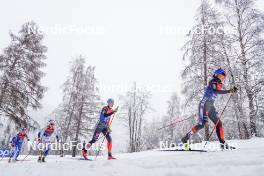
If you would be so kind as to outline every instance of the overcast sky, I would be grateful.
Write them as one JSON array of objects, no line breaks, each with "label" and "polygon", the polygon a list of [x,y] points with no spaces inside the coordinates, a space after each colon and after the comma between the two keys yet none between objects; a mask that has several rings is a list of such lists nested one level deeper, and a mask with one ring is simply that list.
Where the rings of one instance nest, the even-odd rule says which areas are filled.
[{"label": "overcast sky", "polygon": [[[119,0],[40,0],[10,0],[1,2],[0,13],[1,26],[0,31],[0,48],[2,49],[9,44],[10,38],[8,34],[10,30],[16,33],[26,21],[33,20],[42,28],[46,30],[46,34],[44,42],[48,49],[46,62],[48,66],[43,70],[47,73],[42,83],[48,88],[43,101],[46,108],[51,106],[55,107],[62,101],[62,93],[60,87],[65,80],[69,70],[69,62],[75,57],[81,54],[87,58],[87,64],[96,66],[96,76],[100,84],[104,87],[114,85],[126,87],[136,81],[139,85],[160,87],[162,90],[152,92],[153,97],[151,103],[156,112],[151,114],[152,117],[159,117],[166,112],[166,102],[173,91],[180,93],[181,83],[180,78],[180,74],[183,68],[182,55],[181,48],[185,41],[185,35],[193,24],[196,10],[200,4],[200,0],[135,0],[131,1]],[[102,90],[101,94],[103,99],[110,97],[117,98],[121,91],[110,91]],[[63,32],[49,31],[63,28],[67,30]],[[264,7],[264,3],[260,2],[260,7]]]}]

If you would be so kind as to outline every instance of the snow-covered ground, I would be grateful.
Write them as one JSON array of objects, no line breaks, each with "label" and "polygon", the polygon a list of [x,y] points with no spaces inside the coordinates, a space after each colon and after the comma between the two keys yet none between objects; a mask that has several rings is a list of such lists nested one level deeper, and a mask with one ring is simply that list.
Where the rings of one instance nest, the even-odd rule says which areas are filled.
[{"label": "snow-covered ground", "polygon": [[25,162],[17,161],[19,162],[8,164],[6,158],[0,162],[0,176],[51,176],[82,176],[86,175],[99,176],[176,176],[202,175],[205,176],[209,175],[220,176],[262,176],[264,173],[264,138],[253,138],[255,139],[240,141],[231,141],[239,147],[239,150],[201,153],[197,152],[169,152],[151,151],[128,154],[117,154],[118,160],[107,161],[105,157],[100,157],[95,161],[86,161],[75,158],[68,157],[62,158],[58,156],[49,156],[46,163],[37,163],[35,156],[29,156]]}]

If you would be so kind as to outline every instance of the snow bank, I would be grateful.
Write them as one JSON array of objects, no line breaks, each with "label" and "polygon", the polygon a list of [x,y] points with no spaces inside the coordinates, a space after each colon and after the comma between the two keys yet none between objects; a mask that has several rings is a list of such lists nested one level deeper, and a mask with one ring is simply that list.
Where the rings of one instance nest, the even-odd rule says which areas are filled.
[{"label": "snow bank", "polygon": [[[209,175],[220,176],[262,176],[264,169],[264,138],[253,138],[255,139],[239,141],[241,140],[231,141],[239,147],[239,150],[227,151],[222,151],[202,153],[196,152],[167,152],[151,151],[128,154],[122,154],[114,155],[119,159],[110,161],[106,160],[106,157],[98,157],[97,161],[89,161],[79,160],[79,158],[72,158],[69,156],[62,158],[58,156],[49,156],[46,163],[37,163],[37,157],[33,156],[29,156],[25,162],[17,161],[19,162],[8,164],[6,158],[0,162],[0,176],[30,176],[45,176],[49,175],[56,176],[79,176],[87,175],[98,176],[180,176],[188,176],[201,175],[205,176]],[[21,155],[20,159],[23,158]]]}]

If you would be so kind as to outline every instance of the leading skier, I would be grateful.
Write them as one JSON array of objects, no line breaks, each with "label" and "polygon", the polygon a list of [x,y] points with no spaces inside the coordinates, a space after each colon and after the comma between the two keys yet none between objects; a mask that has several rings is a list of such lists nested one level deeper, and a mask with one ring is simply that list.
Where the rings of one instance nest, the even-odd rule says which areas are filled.
[{"label": "leading skier", "polygon": [[107,140],[108,158],[108,160],[116,159],[116,158],[112,156],[112,138],[110,134],[111,132],[110,126],[111,120],[111,116],[117,112],[118,111],[118,107],[115,109],[114,110],[112,109],[114,105],[114,100],[111,98],[107,100],[107,106],[104,106],[101,111],[100,116],[99,122],[98,123],[91,141],[85,145],[84,146],[82,150],[82,154],[85,160],[88,160],[87,153],[87,149],[89,149],[92,145],[94,143],[98,140],[100,134],[103,133]]},{"label": "leading skier", "polygon": [[[187,143],[191,136],[192,135],[201,129],[204,128],[205,123],[208,121],[208,117],[215,125],[217,123],[218,119],[219,119],[218,114],[214,105],[215,99],[216,99],[218,94],[225,94],[232,93],[232,94],[237,92],[237,88],[235,87],[234,87],[229,90],[222,90],[222,82],[225,80],[226,74],[224,70],[220,68],[215,71],[212,80],[210,80],[208,85],[205,91],[203,98],[200,102],[199,107],[199,117],[198,124],[193,127],[192,128],[182,139],[182,143]],[[216,127],[216,132],[222,149],[229,148],[227,144],[224,139],[224,132],[221,120],[220,119]]]}]

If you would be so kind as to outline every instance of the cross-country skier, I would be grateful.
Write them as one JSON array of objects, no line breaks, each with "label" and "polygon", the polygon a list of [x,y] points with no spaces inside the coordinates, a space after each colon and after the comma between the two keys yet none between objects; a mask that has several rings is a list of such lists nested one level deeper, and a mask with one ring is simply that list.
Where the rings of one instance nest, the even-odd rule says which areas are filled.
[{"label": "cross-country skier", "polygon": [[38,134],[38,144],[42,143],[44,147],[44,150],[40,150],[40,155],[38,159],[39,162],[45,162],[45,159],[49,152],[51,143],[55,141],[54,137],[55,139],[56,137],[56,141],[59,142],[59,137],[58,132],[55,128],[55,121],[53,120],[49,120],[47,126],[48,127],[43,128]]},{"label": "cross-country skier", "polygon": [[26,137],[29,142],[29,139],[27,135],[27,129],[25,128],[21,128],[19,132],[11,139],[10,143],[12,148],[9,160],[10,163],[12,158],[12,161],[17,161],[17,159],[21,151],[23,143],[24,143],[24,140]]},{"label": "cross-country skier", "polygon": [[92,139],[82,150],[82,154],[85,159],[88,160],[87,155],[87,149],[89,149],[92,145],[94,143],[98,140],[100,134],[103,133],[107,140],[108,158],[108,160],[115,159],[117,159],[112,156],[112,139],[110,134],[111,132],[110,126],[110,122],[111,116],[117,112],[118,111],[118,107],[114,110],[112,109],[114,105],[114,100],[111,98],[107,100],[107,106],[103,107],[101,111],[100,116],[99,122],[96,128]]},{"label": "cross-country skier", "polygon": [[[238,88],[234,87],[229,90],[222,90],[222,82],[225,80],[226,74],[224,70],[220,68],[221,69],[218,69],[214,72],[213,79],[209,81],[209,83],[205,91],[203,98],[200,102],[199,107],[199,117],[198,124],[193,127],[192,128],[182,139],[182,143],[187,143],[192,134],[196,133],[198,131],[203,128],[204,128],[205,123],[208,121],[208,117],[215,124],[217,123],[218,119],[218,114],[214,105],[215,100],[218,94],[221,94],[236,93]],[[220,119],[216,127],[216,132],[221,145],[221,149],[228,148],[228,146],[224,139],[224,133],[221,120]]]}]

